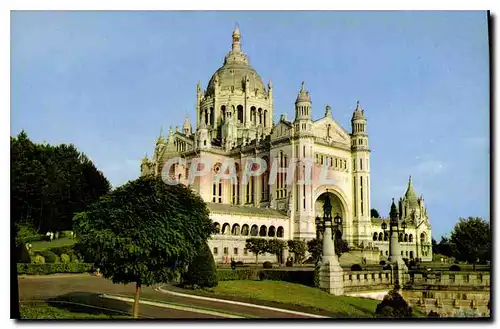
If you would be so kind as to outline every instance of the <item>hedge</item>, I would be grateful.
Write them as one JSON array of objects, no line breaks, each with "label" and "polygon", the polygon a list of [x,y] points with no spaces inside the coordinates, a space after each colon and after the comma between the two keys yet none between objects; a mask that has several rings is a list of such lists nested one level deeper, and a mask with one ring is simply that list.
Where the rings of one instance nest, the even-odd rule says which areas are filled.
[{"label": "hedge", "polygon": [[309,286],[314,286],[314,271],[300,271],[296,270],[292,271],[284,269],[275,270],[257,269],[237,269],[233,270],[227,269],[219,269],[217,272],[217,277],[218,281],[247,280],[265,280],[284,281],[301,284]]},{"label": "hedge", "polygon": [[236,270],[228,269],[224,269],[222,270],[217,270],[217,280],[220,281],[244,280],[259,280],[259,271],[256,269],[234,269]]},{"label": "hedge", "polygon": [[296,270],[292,271],[286,270],[259,270],[259,280],[265,280],[284,281],[288,282],[301,284],[313,287],[315,286],[314,281],[314,271],[300,271]]},{"label": "hedge", "polygon": [[60,263],[33,264],[25,264],[17,263],[17,269],[18,275],[22,274],[35,275],[42,275],[58,273],[83,273],[90,272],[93,268],[93,264],[85,263],[70,263],[66,264]]}]

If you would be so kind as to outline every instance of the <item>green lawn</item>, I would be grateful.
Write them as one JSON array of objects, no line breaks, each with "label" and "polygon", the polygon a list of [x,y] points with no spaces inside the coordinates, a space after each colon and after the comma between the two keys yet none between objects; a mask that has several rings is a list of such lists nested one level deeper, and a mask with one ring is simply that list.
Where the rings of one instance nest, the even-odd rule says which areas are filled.
[{"label": "green lawn", "polygon": [[32,249],[35,251],[40,251],[45,250],[56,247],[69,246],[75,244],[77,241],[74,239],[69,237],[65,237],[63,238],[57,239],[50,241],[38,241],[32,242]]},{"label": "green lawn", "polygon": [[50,305],[46,302],[38,301],[39,302],[20,303],[20,309],[21,319],[128,319],[133,317],[115,312],[111,313],[108,311],[103,312],[98,309],[84,306],[69,306],[62,304],[54,304]]},{"label": "green lawn", "polygon": [[319,289],[297,284],[279,281],[264,281],[236,280],[234,281],[222,281],[212,290],[216,295],[225,296],[237,296],[259,300],[271,301],[308,307],[324,310],[338,315],[338,317],[374,317],[376,306],[380,301],[364,298],[331,295]]}]

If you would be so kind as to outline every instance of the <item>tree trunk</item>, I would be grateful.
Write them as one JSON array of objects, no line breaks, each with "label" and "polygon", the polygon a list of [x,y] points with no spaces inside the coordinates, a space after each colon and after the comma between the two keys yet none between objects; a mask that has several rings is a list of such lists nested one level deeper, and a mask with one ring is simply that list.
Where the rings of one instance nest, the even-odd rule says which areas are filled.
[{"label": "tree trunk", "polygon": [[258,253],[256,253],[256,264],[258,264]]},{"label": "tree trunk", "polygon": [[134,303],[133,308],[133,316],[134,318],[138,318],[139,316],[139,302],[140,296],[141,284],[142,283],[138,282],[136,284],[136,290]]}]

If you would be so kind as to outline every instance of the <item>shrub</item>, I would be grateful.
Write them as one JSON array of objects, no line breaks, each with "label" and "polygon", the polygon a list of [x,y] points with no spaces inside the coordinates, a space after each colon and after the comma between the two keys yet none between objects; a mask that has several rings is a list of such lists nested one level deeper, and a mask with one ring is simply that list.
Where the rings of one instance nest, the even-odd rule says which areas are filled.
[{"label": "shrub", "polygon": [[378,304],[376,308],[376,317],[381,318],[408,318],[412,317],[412,309],[408,304],[398,292],[397,290],[392,290],[385,296],[381,303]]},{"label": "shrub", "polygon": [[220,281],[244,280],[259,280],[259,274],[258,270],[254,269],[238,269],[234,270],[224,269],[220,269],[222,270],[217,270],[217,280]]},{"label": "shrub", "polygon": [[440,317],[439,313],[436,312],[431,310],[428,315],[428,317],[433,318]]},{"label": "shrub", "polygon": [[263,268],[267,268],[268,269],[273,267],[271,262],[267,261],[263,263]]},{"label": "shrub", "polygon": [[59,233],[59,238],[70,237],[70,238],[73,237],[73,231],[62,231],[60,232]]},{"label": "shrub", "polygon": [[33,264],[45,264],[45,258],[42,256],[37,254],[32,260],[33,262]]},{"label": "shrub", "polygon": [[392,268],[391,269],[391,264],[386,264],[388,265],[383,266],[383,270],[391,270]]},{"label": "shrub", "polygon": [[386,265],[386,261],[382,260],[379,262],[379,265]]},{"label": "shrub", "polygon": [[293,262],[291,260],[287,260],[286,263],[286,267],[292,267],[293,266]]},{"label": "shrub", "polygon": [[288,282],[301,284],[313,287],[316,286],[314,282],[315,278],[314,271],[301,271],[279,270],[261,270],[259,273],[259,280],[265,280],[284,281]]},{"label": "shrub", "polygon": [[351,271],[362,271],[362,269],[361,265],[357,264],[355,264],[351,266]]},{"label": "shrub", "polygon": [[54,247],[48,250],[50,251],[59,256],[60,256],[63,254],[65,254],[71,257],[75,252],[73,248],[73,246],[62,246],[58,247]]},{"label": "shrub", "polygon": [[189,266],[187,271],[183,277],[183,285],[187,285],[197,287],[214,287],[218,284],[216,272],[216,268],[213,256],[207,243],[204,243],[201,247],[197,254]]},{"label": "shrub", "polygon": [[39,275],[44,275],[58,273],[84,273],[89,272],[93,269],[93,264],[85,263],[71,263],[67,264],[57,263],[50,263],[48,264],[17,264],[17,270],[18,274]]},{"label": "shrub", "polygon": [[450,266],[449,269],[451,271],[459,271],[461,270],[460,266],[459,266],[455,264],[454,264]]},{"label": "shrub", "polygon": [[55,263],[57,259],[57,255],[54,253],[48,250],[44,250],[46,251],[40,251],[39,254],[45,258],[45,263]]},{"label": "shrub", "polygon": [[64,253],[60,255],[60,256],[62,263],[70,263],[71,259],[69,255]]},{"label": "shrub", "polygon": [[71,262],[78,262],[80,261],[78,256],[76,254],[72,254],[71,257]]},{"label": "shrub", "polygon": [[237,265],[243,265],[245,264],[241,261],[237,261],[236,264]]}]

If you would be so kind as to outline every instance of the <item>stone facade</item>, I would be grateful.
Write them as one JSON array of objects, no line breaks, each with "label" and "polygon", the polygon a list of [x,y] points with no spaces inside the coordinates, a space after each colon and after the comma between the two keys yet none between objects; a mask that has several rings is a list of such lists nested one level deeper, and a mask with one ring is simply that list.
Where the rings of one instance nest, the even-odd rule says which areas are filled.
[{"label": "stone facade", "polygon": [[[245,240],[249,237],[308,240],[316,237],[315,217],[319,215],[325,198],[331,198],[334,216],[339,213],[343,220],[343,237],[351,247],[378,248],[382,257],[388,253],[388,242],[380,235],[382,219],[372,219],[370,213],[370,155],[367,120],[359,102],[353,111],[350,133],[335,120],[332,108],[327,105],[321,118],[313,119],[312,98],[303,82],[295,102],[295,118],[290,122],[283,114],[275,123],[272,82],[264,84],[259,75],[250,65],[248,56],[242,52],[240,31],[236,28],[232,35],[232,49],[225,57],[223,65],[212,75],[205,90],[198,84],[196,90],[196,126],[193,130],[187,117],[181,129],[170,129],[167,137],[160,133],[152,158],[144,157],[141,166],[141,175],[161,175],[188,185],[206,201],[218,231],[209,242],[216,260],[220,262],[232,258],[248,262],[255,259],[245,251]],[[408,242],[403,242],[403,252],[412,252],[425,260],[431,260],[431,229],[422,197],[417,198],[410,181],[408,190],[400,202],[400,213],[404,219],[408,218]],[[305,176],[308,158],[313,162],[313,168],[324,168],[329,182],[313,180],[311,185],[298,184],[296,178]],[[241,179],[250,158],[260,158],[266,161],[268,168],[262,176],[249,178],[246,184]],[[188,173],[195,160],[201,157],[210,159],[212,164],[205,175],[190,182]],[[214,178],[227,160],[234,162],[238,180],[222,180],[215,183]],[[165,166],[166,161],[180,156],[185,162]],[[275,260],[273,255],[258,256],[260,261]],[[278,167],[278,175],[271,176],[273,166]],[[294,172],[286,172],[285,168],[293,168]],[[292,183],[287,184],[287,178],[293,178]]]}]

